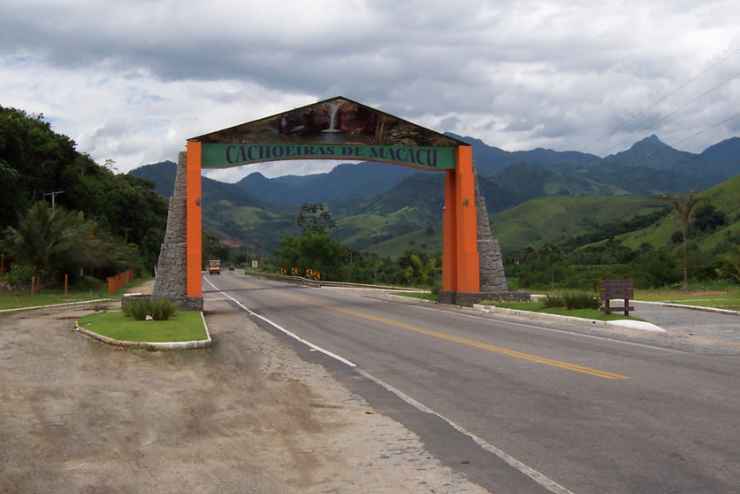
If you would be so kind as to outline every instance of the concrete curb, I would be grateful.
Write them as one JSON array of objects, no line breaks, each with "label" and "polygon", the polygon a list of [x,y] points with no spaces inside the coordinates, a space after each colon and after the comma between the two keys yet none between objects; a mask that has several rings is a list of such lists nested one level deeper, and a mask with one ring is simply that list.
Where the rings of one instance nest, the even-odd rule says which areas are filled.
[{"label": "concrete curb", "polygon": [[[659,334],[664,333],[668,334],[666,330],[654,324],[648,322],[625,319],[606,321],[554,314],[541,313],[532,311],[517,310],[484,305],[479,304],[475,304],[473,308],[483,312],[514,316],[532,320],[555,321],[563,321],[579,323],[584,326],[592,327],[613,328],[624,328],[644,331],[648,331]],[[643,322],[651,327],[638,327],[621,324],[623,322]]]},{"label": "concrete curb", "polygon": [[603,321],[577,317],[543,313],[528,311],[511,309],[492,306],[479,304],[474,304],[473,308],[482,312],[495,313],[520,317],[528,319],[543,320],[547,320],[551,321],[556,320],[573,322],[584,323],[590,326],[595,326],[608,327],[608,321]]},{"label": "concrete curb", "polygon": [[75,330],[80,333],[97,340],[110,345],[128,348],[142,349],[162,351],[192,349],[206,348],[212,345],[212,340],[204,315],[203,310],[199,312],[202,320],[207,337],[205,340],[196,340],[180,342],[140,342],[120,340],[101,335],[85,328],[79,324],[79,320],[75,321]]},{"label": "concrete curb", "polygon": [[114,301],[117,299],[109,298],[105,298],[101,299],[96,299],[58,304],[45,305],[41,306],[24,307],[0,310],[0,314],[36,310],[61,308],[60,309],[97,303],[110,302]]}]

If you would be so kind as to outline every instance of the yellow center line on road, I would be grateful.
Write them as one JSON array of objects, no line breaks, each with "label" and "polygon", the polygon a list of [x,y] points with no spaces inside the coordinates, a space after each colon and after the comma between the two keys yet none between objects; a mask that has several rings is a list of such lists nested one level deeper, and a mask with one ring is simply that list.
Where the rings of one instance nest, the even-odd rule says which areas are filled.
[{"label": "yellow center line on road", "polygon": [[385,318],[347,309],[333,308],[334,311],[351,316],[381,323],[408,331],[450,342],[456,343],[460,345],[531,362],[610,380],[624,380],[629,378],[624,375],[592,368],[568,362],[552,359],[507,348],[460,336],[453,335],[440,331],[427,329]]},{"label": "yellow center line on road", "polygon": [[[327,304],[319,304],[322,308],[354,317],[373,321],[396,327],[404,330],[473,348],[522,360],[558,368],[578,373],[585,374],[609,380],[626,380],[630,377],[621,374],[588,367],[572,363],[548,358],[515,350],[460,336],[451,335],[442,331],[427,329],[397,321],[353,310],[334,307]],[[303,294],[292,292],[288,293],[284,292],[280,294],[289,298],[298,299],[315,304],[317,302]]]}]

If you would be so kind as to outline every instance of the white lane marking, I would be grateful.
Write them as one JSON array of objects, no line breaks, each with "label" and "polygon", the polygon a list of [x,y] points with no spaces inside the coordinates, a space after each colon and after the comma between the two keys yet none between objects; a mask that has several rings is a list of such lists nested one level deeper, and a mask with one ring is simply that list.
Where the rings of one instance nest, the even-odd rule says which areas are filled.
[{"label": "white lane marking", "polygon": [[574,494],[574,493],[543,474],[515,458],[499,448],[476,435],[466,430],[465,428],[404,393],[393,386],[361,369],[356,369],[356,372],[392,393],[405,402],[422,412],[436,416],[458,432],[470,438],[484,450],[496,456],[512,467],[528,477],[548,491],[555,494]]},{"label": "white lane marking", "polygon": [[350,367],[355,368],[356,364],[344,358],[306,340],[265,317],[249,309],[236,299],[215,286],[211,281],[206,278],[203,279],[220,293],[232,301],[249,314],[260,319],[285,334],[306,345],[312,349],[320,352],[336,360],[341,362]]},{"label": "white lane marking", "polygon": [[[660,346],[622,340],[605,336],[594,335],[586,334],[575,331],[571,331],[541,326],[537,326],[516,321],[513,321],[508,318],[494,318],[482,316],[474,314],[468,314],[460,312],[446,311],[450,314],[474,319],[479,321],[502,322],[531,329],[546,331],[567,335],[600,340],[631,346],[634,346],[671,353],[675,353],[688,354],[692,352],[682,350],[673,348],[661,347]],[[438,311],[442,309],[413,304],[417,308],[432,311]]]},{"label": "white lane marking", "polygon": [[404,393],[393,386],[357,367],[354,363],[313,344],[289,331],[266,318],[250,310],[234,298],[217,287],[207,279],[205,279],[210,285],[250,314],[268,323],[279,330],[314,349],[334,358],[354,368],[356,372],[392,393],[405,402],[420,411],[438,417],[458,432],[470,438],[484,450],[496,456],[512,467],[528,477],[553,494],[574,494],[574,493],[533,468],[518,460],[499,448],[467,430],[458,424]]}]

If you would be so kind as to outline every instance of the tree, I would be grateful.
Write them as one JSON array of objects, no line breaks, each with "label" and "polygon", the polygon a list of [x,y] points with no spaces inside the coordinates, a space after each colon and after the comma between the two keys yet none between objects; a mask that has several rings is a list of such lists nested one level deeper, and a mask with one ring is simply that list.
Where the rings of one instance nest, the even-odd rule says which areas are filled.
[{"label": "tree", "polygon": [[734,250],[723,256],[719,274],[733,280],[737,283],[740,283],[740,247],[736,247]]},{"label": "tree", "polygon": [[7,247],[18,263],[27,265],[31,267],[35,276],[44,276],[49,274],[55,266],[65,262],[82,251],[81,246],[81,240],[84,236],[84,218],[81,213],[72,213],[61,208],[51,209],[45,201],[35,203],[16,228],[8,227],[5,232]]},{"label": "tree", "polygon": [[18,221],[45,192],[62,190],[66,193],[57,198],[57,206],[62,206],[70,211],[82,211],[88,221],[93,220],[99,227],[96,233],[100,236],[105,232],[120,237],[114,244],[118,254],[126,254],[130,244],[136,244],[147,268],[155,265],[164,232],[167,212],[167,202],[156,193],[150,182],[128,175],[116,174],[110,169],[113,163],[107,161],[107,167],[96,164],[91,157],[76,150],[74,141],[68,137],[54,132],[41,115],[32,115],[20,110],[0,106],[0,182],[2,189],[0,196],[0,233],[8,226],[18,227]]},{"label": "tree", "polygon": [[437,270],[437,264],[435,258],[425,253],[412,250],[407,250],[404,254],[398,261],[401,271],[401,277],[400,282],[405,284],[420,285],[431,285],[435,278],[435,273]]},{"label": "tree", "polygon": [[202,265],[207,265],[207,261],[211,259],[219,259],[226,263],[229,253],[229,248],[223,244],[219,238],[211,233],[204,230],[202,237]]},{"label": "tree", "polygon": [[308,269],[320,273],[321,279],[337,279],[340,273],[340,269],[347,256],[347,249],[324,232],[306,231],[303,235],[284,237],[274,255],[278,265],[290,274],[295,267],[301,275]]},{"label": "tree", "polygon": [[660,199],[670,203],[680,223],[682,235],[683,265],[683,282],[682,286],[683,290],[688,290],[688,230],[693,218],[696,207],[704,200],[693,192],[686,193],[688,194],[674,195],[666,195],[660,196]]},{"label": "tree", "polygon": [[316,203],[304,203],[296,219],[297,224],[304,232],[329,233],[337,226],[331,215],[328,209],[324,204]]},{"label": "tree", "polygon": [[83,213],[68,211],[61,207],[51,208],[44,200],[34,204],[20,221],[17,227],[7,227],[5,231],[5,246],[18,264],[29,266],[33,275],[45,280],[61,272],[76,273],[81,267],[97,270],[106,275],[112,274],[123,269],[134,267],[137,263],[136,246],[123,243],[93,221],[85,218]]},{"label": "tree", "polygon": [[727,220],[725,213],[719,210],[712,204],[703,204],[697,208],[694,215],[693,224],[697,229],[703,232],[711,232],[726,224]]}]

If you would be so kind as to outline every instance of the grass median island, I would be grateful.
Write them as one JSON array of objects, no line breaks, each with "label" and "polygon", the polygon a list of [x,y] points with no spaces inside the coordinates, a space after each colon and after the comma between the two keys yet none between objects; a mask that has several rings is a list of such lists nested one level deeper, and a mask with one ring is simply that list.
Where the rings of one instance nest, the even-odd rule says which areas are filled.
[{"label": "grass median island", "polygon": [[567,316],[604,321],[629,319],[632,320],[640,320],[639,318],[633,317],[626,318],[622,313],[613,312],[608,315],[598,309],[567,309],[564,307],[546,307],[543,302],[503,302],[483,301],[481,304],[510,309],[543,313]]},{"label": "grass median island", "polygon": [[196,311],[186,311],[180,310],[168,320],[158,321],[138,321],[125,315],[122,311],[113,311],[101,312],[82,317],[79,321],[80,326],[88,330],[104,336],[123,341],[150,342],[175,342],[205,340],[207,337],[200,312]]}]

